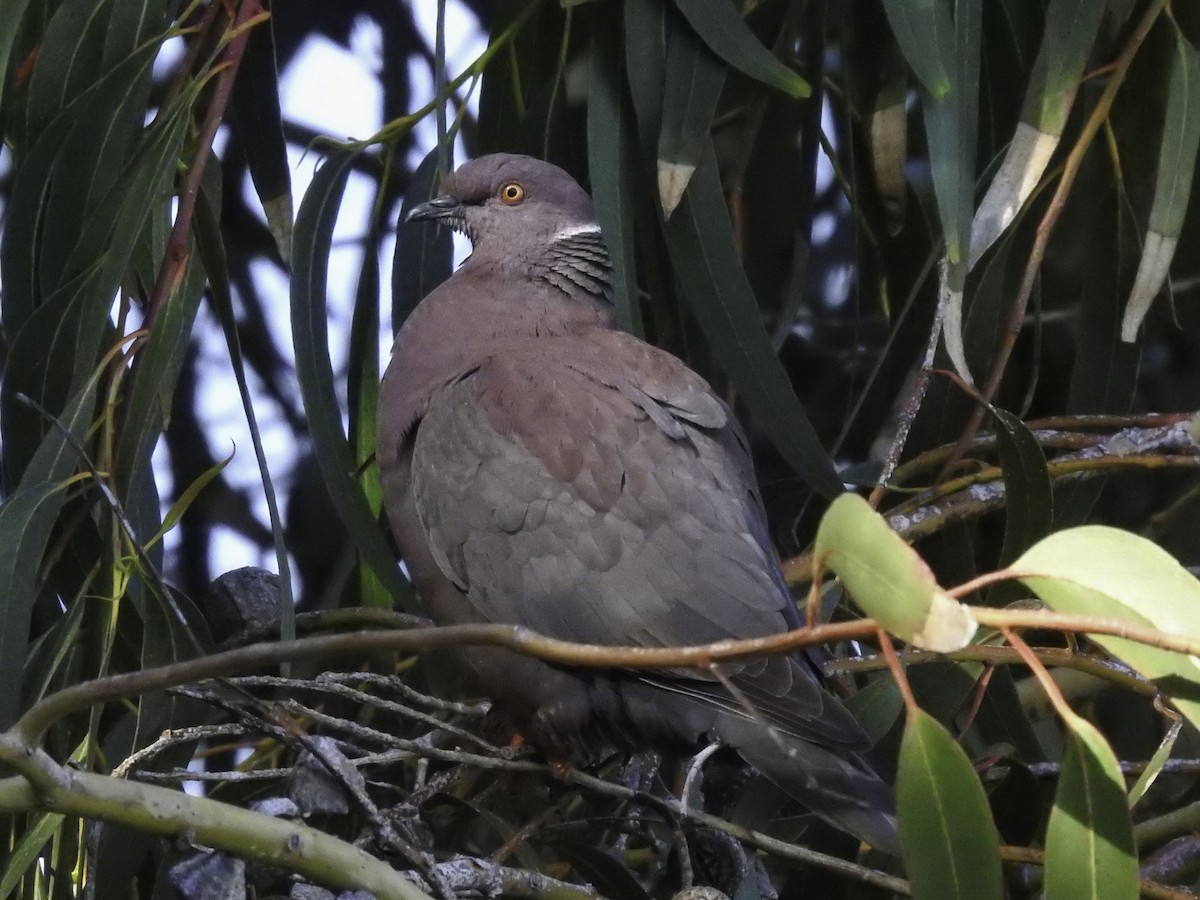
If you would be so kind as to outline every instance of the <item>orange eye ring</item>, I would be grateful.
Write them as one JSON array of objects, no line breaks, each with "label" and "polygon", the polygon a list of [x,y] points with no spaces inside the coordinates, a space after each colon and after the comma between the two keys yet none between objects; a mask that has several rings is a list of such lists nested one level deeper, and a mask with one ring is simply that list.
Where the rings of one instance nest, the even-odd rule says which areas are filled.
[{"label": "orange eye ring", "polygon": [[498,196],[501,202],[507,205],[516,205],[523,201],[525,195],[525,191],[522,185],[516,182],[508,182],[501,186]]}]

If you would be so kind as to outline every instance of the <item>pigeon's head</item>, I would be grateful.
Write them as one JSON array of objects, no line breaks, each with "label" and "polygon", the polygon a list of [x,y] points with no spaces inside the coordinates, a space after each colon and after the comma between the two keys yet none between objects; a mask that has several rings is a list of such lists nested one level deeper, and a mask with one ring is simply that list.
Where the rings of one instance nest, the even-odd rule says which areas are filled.
[{"label": "pigeon's head", "polygon": [[511,154],[491,154],[469,161],[443,179],[440,194],[428,202],[412,208],[406,216],[406,222],[433,220],[442,222],[467,235],[477,251],[486,246],[494,250],[517,250],[522,246],[543,247],[565,237],[597,229],[592,203],[587,194],[566,171],[550,163],[527,156]]}]

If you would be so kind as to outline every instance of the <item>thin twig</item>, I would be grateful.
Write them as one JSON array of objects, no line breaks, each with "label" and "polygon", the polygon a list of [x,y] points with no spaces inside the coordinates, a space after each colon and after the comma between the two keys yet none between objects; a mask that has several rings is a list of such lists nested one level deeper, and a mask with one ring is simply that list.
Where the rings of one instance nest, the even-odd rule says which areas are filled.
[{"label": "thin twig", "polygon": [[232,26],[232,36],[224,50],[219,66],[224,68],[217,77],[211,100],[195,144],[196,149],[192,164],[183,180],[175,221],[164,252],[164,258],[146,306],[144,330],[151,331],[164,303],[179,285],[189,257],[188,247],[192,232],[192,221],[206,165],[212,151],[212,144],[230,101],[236,76],[248,42],[250,28],[267,18],[259,0],[242,0]]}]

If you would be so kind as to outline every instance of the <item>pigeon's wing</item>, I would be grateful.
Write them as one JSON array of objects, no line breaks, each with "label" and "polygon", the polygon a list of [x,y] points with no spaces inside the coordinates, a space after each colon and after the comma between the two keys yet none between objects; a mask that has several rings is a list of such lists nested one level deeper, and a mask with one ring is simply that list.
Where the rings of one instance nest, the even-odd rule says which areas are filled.
[{"label": "pigeon's wing", "polygon": [[[438,567],[461,590],[481,620],[524,625],[555,638],[610,645],[677,646],[777,633],[794,624],[794,611],[770,547],[747,452],[728,410],[701,379],[674,358],[627,335],[614,332],[534,341],[505,348],[437,395],[417,428],[412,455],[412,488],[417,514]],[[659,686],[745,714],[744,701],[786,731],[828,745],[861,745],[862,732],[801,659],[777,657],[729,665],[722,670],[737,688],[733,696],[712,673],[664,672],[644,676]]]}]

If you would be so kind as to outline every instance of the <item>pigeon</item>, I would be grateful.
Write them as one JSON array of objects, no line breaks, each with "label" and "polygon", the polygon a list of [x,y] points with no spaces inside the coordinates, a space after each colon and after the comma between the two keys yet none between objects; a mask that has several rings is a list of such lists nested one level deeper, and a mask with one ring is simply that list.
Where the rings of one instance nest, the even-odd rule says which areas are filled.
[{"label": "pigeon", "polygon": [[[494,623],[519,625],[553,638],[594,644],[661,648],[777,634],[801,624],[774,552],[747,441],[732,412],[703,379],[675,357],[619,329],[614,312],[610,261],[589,195],[568,173],[553,164],[522,155],[494,154],[471,160],[443,179],[439,196],[410,210],[407,222],[438,222],[468,236],[473,252],[455,273],[426,296],[399,329],[381,386],[377,450],[385,510],[401,556],[429,613],[439,624]],[[514,723],[523,739],[557,758],[591,760],[610,752],[652,750],[681,756],[719,741],[825,821],[882,850],[899,852],[892,791],[862,756],[870,741],[850,713],[827,689],[814,658],[798,654],[723,663],[716,669],[613,670],[552,665],[499,647],[472,647],[457,654],[467,676]]]}]

